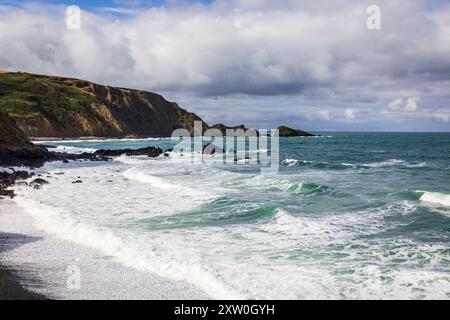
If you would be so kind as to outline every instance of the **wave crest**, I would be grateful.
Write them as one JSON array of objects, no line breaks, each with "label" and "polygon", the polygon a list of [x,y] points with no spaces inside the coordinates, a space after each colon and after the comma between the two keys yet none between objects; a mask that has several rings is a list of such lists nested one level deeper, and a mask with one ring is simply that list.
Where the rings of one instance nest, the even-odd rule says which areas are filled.
[{"label": "wave crest", "polygon": [[418,191],[415,192],[422,193],[422,195],[420,198],[421,201],[432,203],[445,206],[450,208],[450,195],[448,194],[436,192]]}]

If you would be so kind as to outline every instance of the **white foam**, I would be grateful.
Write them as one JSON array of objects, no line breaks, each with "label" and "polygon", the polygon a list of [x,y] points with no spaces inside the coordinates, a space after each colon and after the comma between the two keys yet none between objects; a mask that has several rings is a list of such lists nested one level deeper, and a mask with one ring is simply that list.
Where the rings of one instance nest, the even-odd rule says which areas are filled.
[{"label": "white foam", "polygon": [[419,163],[409,163],[405,164],[406,167],[411,168],[421,168],[429,166],[427,162],[421,162]]},{"label": "white foam", "polygon": [[366,167],[375,168],[379,168],[395,166],[400,166],[408,168],[422,168],[427,166],[428,165],[426,162],[414,163],[410,163],[404,160],[398,159],[391,159],[386,161],[363,164],[362,166]]},{"label": "white foam", "polygon": [[391,160],[388,160],[380,162],[370,163],[364,164],[364,166],[374,168],[379,168],[389,166],[396,166],[402,164],[406,163],[405,162],[404,160],[393,159],[389,159]]},{"label": "white foam", "polygon": [[153,175],[144,173],[138,168],[134,167],[134,168],[129,169],[122,174],[129,179],[132,179],[140,182],[149,184],[157,188],[177,193],[182,192],[188,192],[192,190],[187,190],[181,186],[165,182],[163,179]]},{"label": "white foam", "polygon": [[353,167],[355,168],[357,166],[355,164],[347,163],[341,163],[342,166]]},{"label": "white foam", "polygon": [[143,163],[143,161],[147,161],[150,159],[146,156],[132,156],[122,155],[113,159],[124,164],[134,165]]},{"label": "white foam", "polygon": [[[33,217],[36,224],[39,228],[50,234],[62,239],[72,241],[81,245],[101,250],[104,255],[113,257],[122,264],[143,271],[148,271],[167,278],[177,280],[186,280],[198,286],[217,299],[240,299],[244,297],[225,286],[200,265],[192,264],[188,260],[174,259],[171,253],[165,255],[157,246],[148,243],[149,238],[144,242],[137,240],[133,242],[133,235],[128,234],[128,237],[120,236],[106,228],[87,224],[79,220],[73,218],[70,212],[65,212],[65,209],[46,206],[30,199],[22,189],[19,196],[14,199],[17,204]],[[144,249],[133,243],[147,243],[148,247]]]},{"label": "white foam", "polygon": [[62,146],[60,145],[55,148],[49,149],[52,151],[66,153],[78,154],[85,153],[92,153],[96,151],[98,149],[90,148],[85,148],[69,146]]},{"label": "white foam", "polygon": [[289,166],[294,166],[298,164],[299,162],[299,160],[293,159],[285,159],[284,162],[286,164]]},{"label": "white foam", "polygon": [[[209,201],[217,197],[217,194],[209,193],[204,190],[198,190],[193,188],[189,186],[185,186],[180,180],[173,182],[168,181],[169,177],[158,177],[157,175],[145,172],[142,167],[132,167],[124,172],[123,175],[129,179],[141,182],[142,183],[147,184],[155,188],[165,191],[166,196],[168,197],[180,195],[191,199],[194,201]],[[202,185],[198,186],[202,188]]]},{"label": "white foam", "polygon": [[[205,299],[211,298],[206,293],[184,281],[176,281],[161,277],[153,273],[139,271],[114,261],[95,247],[89,247],[55,237],[37,229],[29,215],[12,200],[2,200],[0,207],[0,231],[12,235],[2,239],[2,246],[13,249],[0,252],[3,264],[19,271],[22,284],[29,289],[54,299],[74,299],[78,300],[119,299]],[[66,271],[70,268],[77,268],[80,272],[80,288],[75,290],[67,286],[67,282],[70,276]]]},{"label": "white foam", "polygon": [[416,192],[424,193],[423,194],[420,199],[421,201],[428,202],[445,206],[450,207],[450,195],[448,194],[441,193],[437,192],[417,191]]}]

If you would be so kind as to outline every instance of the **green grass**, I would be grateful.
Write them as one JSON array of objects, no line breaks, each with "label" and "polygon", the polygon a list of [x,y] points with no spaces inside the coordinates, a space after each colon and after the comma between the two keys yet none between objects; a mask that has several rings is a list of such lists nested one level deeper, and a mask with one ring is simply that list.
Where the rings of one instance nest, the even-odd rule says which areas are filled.
[{"label": "green grass", "polygon": [[96,97],[75,86],[78,80],[65,78],[41,76],[25,73],[7,73],[5,74],[0,74],[0,111],[5,113],[14,118],[32,118],[39,114],[43,114],[51,119],[62,122],[66,113],[68,112],[85,113],[88,109],[90,104],[96,101]]},{"label": "green grass", "polygon": [[146,136],[170,134],[174,127],[192,126],[195,116],[167,101],[161,96],[154,93],[99,85],[83,80],[51,76],[38,75],[26,73],[0,73],[0,111],[12,118],[27,135],[40,136],[49,134],[61,137],[92,136],[108,136],[141,135]]}]

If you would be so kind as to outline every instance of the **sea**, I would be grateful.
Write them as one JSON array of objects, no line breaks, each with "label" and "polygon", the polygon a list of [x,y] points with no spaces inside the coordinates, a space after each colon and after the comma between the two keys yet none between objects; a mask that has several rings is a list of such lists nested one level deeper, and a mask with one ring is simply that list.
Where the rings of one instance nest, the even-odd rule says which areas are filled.
[{"label": "sea", "polygon": [[[35,225],[51,237],[99,250],[98,259],[108,259],[128,267],[128,272],[149,272],[165,279],[184,281],[201,290],[214,299],[450,299],[450,133],[389,133],[323,132],[320,137],[300,138],[279,138],[279,169],[275,172],[263,173],[259,164],[248,164],[244,156],[234,163],[223,163],[220,155],[203,156],[201,164],[193,165],[192,158],[203,155],[170,152],[157,158],[121,156],[109,162],[92,162],[52,163],[45,166],[43,175],[50,183],[38,190],[24,186],[16,186],[16,204],[32,217]],[[91,152],[98,149],[118,149],[154,146],[167,150],[176,144],[168,138],[145,139],[43,141],[63,152]],[[249,157],[271,151],[269,146],[258,146],[258,150],[250,150]]]}]

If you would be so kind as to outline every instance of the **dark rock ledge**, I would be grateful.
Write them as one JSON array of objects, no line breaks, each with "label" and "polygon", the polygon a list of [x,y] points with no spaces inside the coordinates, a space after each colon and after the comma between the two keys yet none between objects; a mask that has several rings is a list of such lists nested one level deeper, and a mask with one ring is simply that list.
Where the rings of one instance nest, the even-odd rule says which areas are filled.
[{"label": "dark rock ledge", "polygon": [[[38,147],[30,152],[19,151],[19,153],[15,152],[9,152],[4,156],[0,158],[0,167],[16,167],[27,166],[33,168],[37,168],[43,166],[46,162],[61,161],[65,163],[72,161],[108,161],[115,157],[123,155],[134,156],[140,156],[157,157],[164,153],[162,149],[153,147],[149,147],[135,150],[130,149],[114,150],[101,149],[93,153],[72,154],[64,153],[50,152],[43,147],[35,146]],[[34,176],[32,172],[10,169],[9,172],[0,172],[0,196],[14,197],[14,191],[8,189],[17,183],[28,185],[24,180],[28,179]],[[29,186],[34,188],[39,189],[48,182],[40,177],[30,182]],[[75,183],[81,183],[78,179]]]},{"label": "dark rock ledge", "polygon": [[150,157],[155,158],[164,153],[162,149],[161,148],[151,147],[145,147],[147,148],[135,149],[126,149],[114,150],[104,149],[98,150],[92,154],[94,155],[94,156],[103,158],[106,157],[117,157],[122,155],[133,156],[146,156]]}]

